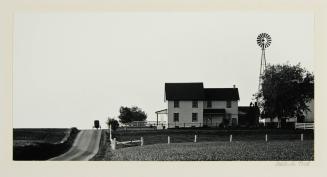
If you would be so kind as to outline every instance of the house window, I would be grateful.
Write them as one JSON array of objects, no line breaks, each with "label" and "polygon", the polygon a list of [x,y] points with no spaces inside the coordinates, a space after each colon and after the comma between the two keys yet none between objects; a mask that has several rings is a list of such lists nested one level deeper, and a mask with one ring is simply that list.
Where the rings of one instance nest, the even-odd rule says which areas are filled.
[{"label": "house window", "polygon": [[192,122],[197,122],[198,120],[198,113],[192,113]]},{"label": "house window", "polygon": [[207,101],[207,108],[212,108],[212,101]]},{"label": "house window", "polygon": [[179,108],[179,101],[174,101],[174,108]]},{"label": "house window", "polygon": [[179,113],[174,113],[174,122],[179,122]]},{"label": "house window", "polygon": [[197,108],[198,106],[198,101],[192,101],[192,108]]},{"label": "house window", "polygon": [[226,106],[227,108],[231,108],[231,101],[226,101]]}]

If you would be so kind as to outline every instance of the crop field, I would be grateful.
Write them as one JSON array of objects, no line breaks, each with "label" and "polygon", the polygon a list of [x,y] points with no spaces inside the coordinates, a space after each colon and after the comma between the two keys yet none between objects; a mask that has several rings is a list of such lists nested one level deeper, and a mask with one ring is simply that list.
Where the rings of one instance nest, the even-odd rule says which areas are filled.
[{"label": "crop field", "polygon": [[58,155],[67,151],[71,146],[79,130],[73,128],[71,129],[48,129],[44,128],[42,129],[13,129],[13,160],[45,160]]},{"label": "crop field", "polygon": [[[261,130],[196,130],[177,129],[173,130],[147,131],[117,131],[113,132],[113,136],[118,141],[127,141],[140,139],[142,136],[144,140],[144,146],[141,147],[139,143],[124,145],[120,144],[116,146],[117,150],[111,150],[110,147],[109,133],[104,131],[100,144],[100,149],[97,155],[92,160],[129,160],[180,161],[185,161],[192,160],[197,161],[224,160],[228,161],[235,160],[248,161],[259,160],[267,160],[271,161],[278,160],[314,160],[314,136],[313,131],[309,130],[283,130],[279,129]],[[195,133],[197,136],[197,142],[193,143]],[[268,142],[264,141],[266,133],[268,136]],[[167,137],[170,136],[170,144],[167,144]],[[233,137],[231,142],[229,142],[231,133]],[[303,134],[304,141],[301,141],[301,134]]]},{"label": "crop field", "polygon": [[161,144],[142,146],[123,148],[112,151],[107,155],[106,160],[114,160],[123,161],[127,160],[156,161],[234,161],[266,161],[264,160],[273,161],[291,161],[314,160],[313,144],[313,140],[302,141],[288,141],[278,140],[276,141],[267,142],[261,141],[255,141],[249,142],[245,141],[225,142],[213,142],[191,143]]},{"label": "crop field", "polygon": [[15,129],[13,130],[13,134],[14,146],[19,146],[30,145],[34,143],[57,143],[61,142],[64,138],[68,136],[70,132],[70,129],[49,129],[43,128],[45,129]]}]

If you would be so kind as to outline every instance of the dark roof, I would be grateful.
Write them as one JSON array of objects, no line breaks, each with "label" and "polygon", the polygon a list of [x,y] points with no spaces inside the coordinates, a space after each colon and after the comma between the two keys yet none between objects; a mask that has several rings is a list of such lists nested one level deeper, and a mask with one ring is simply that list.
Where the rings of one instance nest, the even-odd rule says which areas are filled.
[{"label": "dark roof", "polygon": [[225,114],[225,109],[204,109],[203,112],[205,114]]},{"label": "dark roof", "polygon": [[203,83],[166,83],[165,86],[165,92],[166,100],[239,100],[239,96],[238,89],[236,88],[205,88],[203,87]]},{"label": "dark roof", "polygon": [[239,96],[238,89],[236,88],[205,88],[204,91],[205,95],[205,99],[208,100],[239,100]]},{"label": "dark roof", "polygon": [[165,86],[165,92],[166,100],[203,100],[204,98],[204,96],[203,83],[166,83]]}]

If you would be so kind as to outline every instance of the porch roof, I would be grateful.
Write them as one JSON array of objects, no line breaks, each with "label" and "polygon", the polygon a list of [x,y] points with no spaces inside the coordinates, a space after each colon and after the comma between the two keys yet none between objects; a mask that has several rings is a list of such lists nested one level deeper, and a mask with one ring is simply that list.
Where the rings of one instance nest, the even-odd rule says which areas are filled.
[{"label": "porch roof", "polygon": [[203,112],[203,114],[225,114],[226,110],[225,112],[225,109],[204,109]]}]

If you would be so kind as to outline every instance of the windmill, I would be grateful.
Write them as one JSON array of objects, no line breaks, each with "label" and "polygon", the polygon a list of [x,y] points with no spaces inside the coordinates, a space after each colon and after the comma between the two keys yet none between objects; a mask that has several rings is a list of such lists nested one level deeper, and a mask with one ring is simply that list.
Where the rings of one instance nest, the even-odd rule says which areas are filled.
[{"label": "windmill", "polygon": [[260,91],[262,80],[262,75],[263,75],[266,68],[266,62],[265,53],[265,49],[269,47],[271,43],[271,37],[266,33],[262,33],[260,34],[259,34],[257,38],[257,42],[258,46],[260,46],[262,51],[261,58],[260,68],[259,83],[258,91]]}]

